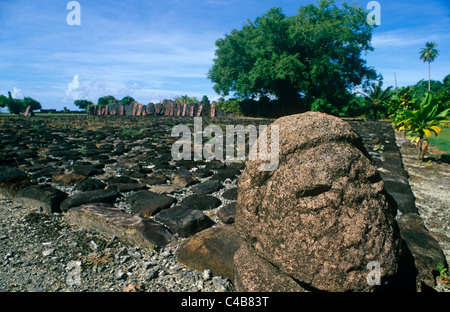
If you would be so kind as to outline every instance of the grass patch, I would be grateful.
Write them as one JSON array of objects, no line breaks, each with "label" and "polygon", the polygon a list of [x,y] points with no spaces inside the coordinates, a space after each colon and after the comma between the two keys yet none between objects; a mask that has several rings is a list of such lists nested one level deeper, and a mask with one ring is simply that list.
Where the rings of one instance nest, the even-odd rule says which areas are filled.
[{"label": "grass patch", "polygon": [[441,151],[447,153],[445,154],[450,154],[450,127],[443,127],[442,125],[442,131],[438,136],[432,135],[428,139],[430,145],[435,147]]}]

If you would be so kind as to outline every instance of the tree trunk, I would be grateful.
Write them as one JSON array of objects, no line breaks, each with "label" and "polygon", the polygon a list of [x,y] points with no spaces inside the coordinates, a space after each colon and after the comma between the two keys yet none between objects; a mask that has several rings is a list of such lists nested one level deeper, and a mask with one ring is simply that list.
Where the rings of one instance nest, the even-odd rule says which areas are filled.
[{"label": "tree trunk", "polygon": [[422,160],[423,160],[426,154],[428,149],[429,143],[428,141],[424,141],[426,142],[424,149],[423,147]]},{"label": "tree trunk", "polygon": [[418,161],[422,161],[422,151],[423,139],[421,138],[419,142],[419,148]]},{"label": "tree trunk", "polygon": [[431,91],[431,81],[430,66],[430,62],[428,62],[429,72],[429,91]]},{"label": "tree trunk", "polygon": [[309,109],[305,106],[300,103],[300,97],[297,89],[288,82],[284,81],[280,81],[277,85],[276,93],[280,107],[281,116],[287,115],[295,113],[301,113],[306,111]]}]

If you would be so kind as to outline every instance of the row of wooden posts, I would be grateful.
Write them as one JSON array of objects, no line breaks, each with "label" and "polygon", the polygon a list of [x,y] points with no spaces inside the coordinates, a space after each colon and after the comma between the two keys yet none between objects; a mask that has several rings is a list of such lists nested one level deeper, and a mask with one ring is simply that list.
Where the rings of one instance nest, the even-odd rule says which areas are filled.
[{"label": "row of wooden posts", "polygon": [[114,115],[125,116],[123,115],[140,116],[150,115],[157,116],[183,116],[198,117],[203,116],[216,117],[217,113],[216,107],[216,103],[212,102],[211,104],[197,103],[183,104],[174,102],[166,99],[163,103],[151,104],[146,105],[136,102],[126,105],[119,103],[115,103],[107,106],[97,105],[90,106],[89,113],[91,115]]}]

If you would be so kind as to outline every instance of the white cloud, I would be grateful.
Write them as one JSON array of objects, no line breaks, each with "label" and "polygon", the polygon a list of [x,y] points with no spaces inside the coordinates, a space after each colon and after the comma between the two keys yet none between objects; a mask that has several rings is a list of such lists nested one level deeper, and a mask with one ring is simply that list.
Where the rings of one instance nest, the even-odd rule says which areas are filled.
[{"label": "white cloud", "polygon": [[12,97],[15,98],[21,98],[23,97],[22,92],[22,90],[15,87],[13,87],[13,91],[11,93]]},{"label": "white cloud", "polygon": [[78,100],[83,99],[90,100],[96,102],[99,97],[111,94],[114,90],[114,87],[109,87],[102,83],[94,81],[81,81],[78,74],[75,74],[71,82],[67,84],[67,87],[65,93],[64,102]]}]

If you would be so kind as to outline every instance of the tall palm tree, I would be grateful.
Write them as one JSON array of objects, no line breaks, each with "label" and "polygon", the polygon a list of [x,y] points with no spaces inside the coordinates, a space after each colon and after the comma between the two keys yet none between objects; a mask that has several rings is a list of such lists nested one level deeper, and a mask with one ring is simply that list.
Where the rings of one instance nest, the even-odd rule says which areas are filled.
[{"label": "tall palm tree", "polygon": [[437,57],[439,54],[439,50],[436,49],[437,44],[433,42],[428,42],[425,44],[425,48],[420,49],[420,58],[424,63],[428,61],[429,77],[429,91],[431,91],[431,86],[430,67],[430,63],[434,61]]}]

